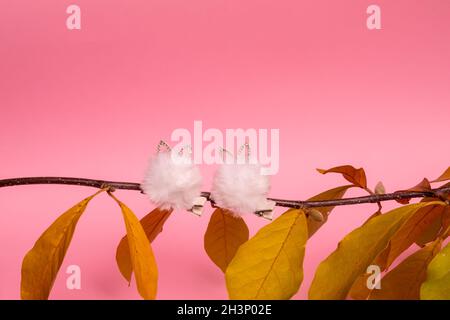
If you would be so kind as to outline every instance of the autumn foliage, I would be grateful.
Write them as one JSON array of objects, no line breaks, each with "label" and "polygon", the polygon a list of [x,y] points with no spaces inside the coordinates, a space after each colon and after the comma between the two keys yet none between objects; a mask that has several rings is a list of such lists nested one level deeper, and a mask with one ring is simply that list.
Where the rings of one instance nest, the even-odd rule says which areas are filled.
[{"label": "autumn foliage", "polygon": [[[450,233],[450,205],[448,192],[436,192],[417,203],[408,204],[409,199],[399,199],[399,207],[385,213],[381,208],[363,224],[345,236],[330,255],[319,264],[309,290],[309,299],[450,299],[450,244],[444,245]],[[308,240],[326,221],[334,207],[320,207],[312,208],[299,206],[288,210],[263,227],[253,236],[249,238],[249,230],[244,220],[221,208],[216,208],[212,214],[204,238],[204,249],[214,264],[223,271],[230,299],[290,299],[300,288],[303,278],[303,261]],[[118,269],[128,284],[134,276],[139,294],[145,299],[157,298],[158,270],[151,243],[162,230],[164,224],[171,216],[171,211],[155,209],[139,221],[135,214],[123,203],[115,197],[111,189],[105,188],[78,203],[54,221],[24,257],[22,266],[21,299],[48,299],[51,289],[68,249],[78,221],[91,200],[102,193],[109,195],[119,205],[125,224],[126,233],[118,243],[116,258]],[[347,184],[326,191],[310,198],[309,201],[341,199],[349,188],[359,188],[363,193],[372,195],[385,193],[381,183],[373,191],[368,188],[365,170],[346,165],[325,170],[317,169],[322,174],[337,173],[342,175]],[[442,175],[431,181],[426,179],[408,191],[432,191],[431,184],[444,183],[450,179],[450,167]],[[372,273],[368,271],[370,266],[377,266],[383,275],[379,287],[368,285]],[[419,249],[399,262],[399,257],[414,244],[419,245]]]}]

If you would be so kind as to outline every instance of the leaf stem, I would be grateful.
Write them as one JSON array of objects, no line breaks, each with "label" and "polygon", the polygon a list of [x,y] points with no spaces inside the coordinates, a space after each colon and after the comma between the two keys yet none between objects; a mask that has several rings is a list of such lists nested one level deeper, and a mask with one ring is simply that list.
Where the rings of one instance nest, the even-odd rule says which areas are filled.
[{"label": "leaf stem", "polygon": [[[450,194],[450,186],[447,186],[426,191],[402,191],[384,194],[373,194],[366,196],[339,199],[335,200],[307,201],[270,198],[267,199],[275,202],[276,206],[292,208],[306,208],[325,207],[362,204],[365,203],[379,203],[385,201],[430,197],[437,197],[437,195]],[[67,177],[24,177],[22,178],[16,178],[0,180],[0,188],[23,185],[48,184],[74,185],[79,186],[84,186],[102,189],[108,187],[115,189],[139,191],[143,193],[139,183],[129,182],[122,182],[91,179]],[[211,201],[209,192],[202,192],[201,195]]]}]

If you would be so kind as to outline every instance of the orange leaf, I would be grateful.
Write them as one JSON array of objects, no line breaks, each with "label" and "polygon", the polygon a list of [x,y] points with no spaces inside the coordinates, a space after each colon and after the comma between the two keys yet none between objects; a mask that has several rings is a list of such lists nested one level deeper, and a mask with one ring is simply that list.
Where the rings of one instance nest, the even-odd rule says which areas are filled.
[{"label": "orange leaf", "polygon": [[397,257],[412,245],[434,221],[441,219],[445,207],[443,203],[424,207],[420,209],[410,218],[406,222],[395,234],[390,241],[390,245],[387,250],[388,252],[386,262],[384,269],[389,267]]},{"label": "orange leaf", "polygon": [[124,204],[120,201],[112,194],[108,193],[118,204],[120,206],[126,227],[130,255],[132,268],[135,274],[135,278],[138,292],[145,300],[155,299],[157,290],[158,271],[154,255],[150,243],[140,222],[131,210]]},{"label": "orange leaf", "polygon": [[21,298],[25,300],[47,300],[58,272],[62,264],[71,241],[78,221],[91,199],[104,190],[102,190],[83,200],[56,219],[40,237],[36,242],[32,249],[27,253],[23,260],[22,267],[21,290]]},{"label": "orange leaf", "polygon": [[330,172],[342,174],[345,179],[353,184],[358,187],[365,189],[367,189],[367,182],[365,172],[363,168],[356,169],[352,166],[348,165],[343,165],[345,166],[340,166],[336,167],[326,170],[321,169],[317,169],[317,171],[323,174],[330,173]]},{"label": "orange leaf", "polygon": [[[446,198],[447,196],[447,200],[450,200],[450,196],[448,192],[436,191],[434,196],[427,197],[423,197],[421,200],[421,202],[426,202],[439,201]],[[446,188],[450,187],[450,182],[438,187],[441,188]]]},{"label": "orange leaf", "polygon": [[381,289],[376,289],[372,290],[369,299],[374,300],[416,300],[420,299],[420,289],[421,285],[426,279],[427,266],[439,251],[442,243],[442,239],[438,239],[409,256],[396,267],[384,276],[381,281]]},{"label": "orange leaf", "polygon": [[[173,210],[163,210],[156,208],[140,220],[140,222],[149,241],[151,243],[163,229],[164,224],[171,214]],[[117,248],[116,253],[116,261],[119,269],[123,277],[130,283],[131,281],[132,272],[133,272],[129,247],[127,236],[125,235],[121,240]]]},{"label": "orange leaf", "polygon": [[450,222],[450,215],[450,206],[444,206],[440,215],[436,217],[436,218],[424,231],[416,240],[416,244],[422,247],[428,243],[433,241],[437,239],[437,237],[443,233]]},{"label": "orange leaf", "polygon": [[450,237],[450,205],[445,206],[445,210],[442,217],[442,227],[441,231],[439,235],[441,238],[446,239],[449,235]]},{"label": "orange leaf", "polygon": [[[430,183],[427,178],[424,178],[420,183],[413,187],[405,190],[400,190],[395,192],[397,192],[422,192],[429,191],[431,190],[431,186]],[[410,198],[407,198],[403,199],[397,199],[396,201],[399,203],[404,204],[408,204],[411,199]]]},{"label": "orange leaf", "polygon": [[431,186],[430,183],[427,178],[424,178],[419,184],[405,191],[416,191],[418,192],[429,191],[431,190]]},{"label": "orange leaf", "polygon": [[431,182],[439,182],[443,181],[450,180],[450,167],[448,167],[446,171],[440,176],[436,179]]},{"label": "orange leaf", "polygon": [[235,255],[239,247],[249,239],[249,230],[244,220],[240,217],[236,217],[226,211],[225,209],[217,208],[211,216],[204,238],[204,247],[208,255],[215,264],[224,272]]}]

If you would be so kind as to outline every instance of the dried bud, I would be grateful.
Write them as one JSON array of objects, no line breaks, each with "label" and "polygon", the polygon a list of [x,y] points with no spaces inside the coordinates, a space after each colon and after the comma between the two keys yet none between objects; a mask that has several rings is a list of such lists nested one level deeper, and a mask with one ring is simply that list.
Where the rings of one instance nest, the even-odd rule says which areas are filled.
[{"label": "dried bud", "polygon": [[324,217],[322,213],[318,210],[313,208],[309,209],[308,210],[308,215],[314,220],[318,222],[322,222],[324,221]]},{"label": "dried bud", "polygon": [[386,192],[385,188],[382,182],[381,181],[377,183],[375,187],[375,191],[374,189],[375,194],[382,195],[380,194],[385,194]]}]

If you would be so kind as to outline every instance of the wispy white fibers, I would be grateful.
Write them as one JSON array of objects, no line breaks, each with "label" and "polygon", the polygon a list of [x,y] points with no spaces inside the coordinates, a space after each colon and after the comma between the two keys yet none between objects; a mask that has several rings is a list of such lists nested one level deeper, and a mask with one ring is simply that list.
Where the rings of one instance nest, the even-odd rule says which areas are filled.
[{"label": "wispy white fibers", "polygon": [[252,213],[265,208],[268,204],[267,197],[270,187],[270,179],[268,175],[261,175],[261,167],[259,164],[246,162],[241,164],[237,163],[233,163],[229,164],[225,163],[220,166],[217,171],[213,180],[213,184],[211,196],[217,206],[231,210],[234,214],[239,215],[246,213]]},{"label": "wispy white fibers", "polygon": [[174,153],[174,151],[167,151],[165,152],[160,152],[151,159],[143,182],[141,185],[142,190],[147,194],[150,200],[162,209],[184,209],[188,210],[192,208],[195,199],[199,196],[201,191],[202,179],[199,168],[194,165],[190,157]]}]

